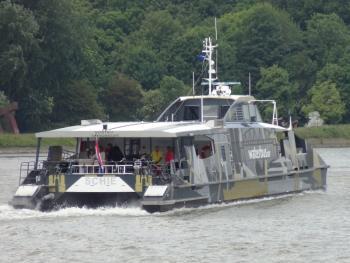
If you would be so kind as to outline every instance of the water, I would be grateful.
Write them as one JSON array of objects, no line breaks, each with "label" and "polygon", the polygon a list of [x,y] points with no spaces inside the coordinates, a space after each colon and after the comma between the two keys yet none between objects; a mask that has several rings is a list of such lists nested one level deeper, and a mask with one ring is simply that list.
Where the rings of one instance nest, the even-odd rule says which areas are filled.
[{"label": "water", "polygon": [[350,262],[350,147],[339,149],[318,149],[319,153],[330,165],[327,192],[318,191],[292,195],[220,205],[212,205],[197,209],[179,209],[163,214],[150,214],[138,208],[102,208],[94,210],[89,209],[69,208],[53,212],[42,212],[27,210],[15,210],[7,205],[18,183],[18,169],[20,162],[29,159],[25,157],[8,156],[0,155],[0,262],[196,262]]}]

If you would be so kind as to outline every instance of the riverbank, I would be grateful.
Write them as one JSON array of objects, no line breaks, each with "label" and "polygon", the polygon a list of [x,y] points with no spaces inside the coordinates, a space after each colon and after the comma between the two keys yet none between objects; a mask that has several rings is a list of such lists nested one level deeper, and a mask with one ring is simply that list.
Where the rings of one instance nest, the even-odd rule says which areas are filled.
[{"label": "riverbank", "polygon": [[316,147],[350,147],[350,124],[342,124],[338,125],[326,125],[319,127],[315,127],[305,128],[307,127],[296,128],[295,131],[298,136],[305,139],[312,145]]},{"label": "riverbank", "polygon": [[[25,150],[25,148],[31,148],[36,147],[37,143],[37,139],[36,139],[34,134],[28,133],[26,134],[0,134],[0,149],[3,148],[22,148],[22,150]],[[72,138],[43,138],[42,141],[41,145],[44,147],[48,147],[50,145],[62,145],[62,146],[71,148],[75,146],[76,141]]]}]

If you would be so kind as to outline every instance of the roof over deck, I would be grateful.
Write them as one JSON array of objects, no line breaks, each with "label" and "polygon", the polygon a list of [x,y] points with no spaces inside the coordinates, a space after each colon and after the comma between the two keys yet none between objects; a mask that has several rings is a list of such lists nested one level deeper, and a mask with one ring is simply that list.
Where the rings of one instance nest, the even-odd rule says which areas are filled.
[{"label": "roof over deck", "polygon": [[92,137],[138,137],[136,138],[161,137],[168,138],[184,136],[192,136],[195,134],[201,134],[214,129],[205,123],[193,122],[106,122],[104,123],[85,125],[78,125],[42,132],[36,133],[36,137],[40,138],[67,137],[71,138]]},{"label": "roof over deck", "polygon": [[93,124],[78,125],[47,131],[36,133],[36,137],[41,138],[58,138],[62,137],[77,138],[108,137],[124,137],[147,138],[151,137],[164,138],[170,138],[186,136],[192,136],[200,134],[210,134],[215,133],[224,128],[263,128],[274,129],[280,131],[286,130],[285,128],[267,123],[241,123],[237,122],[229,123],[225,123],[224,126],[220,125],[216,125],[214,121],[210,121],[203,123],[191,121],[192,122],[184,122],[108,122]]}]

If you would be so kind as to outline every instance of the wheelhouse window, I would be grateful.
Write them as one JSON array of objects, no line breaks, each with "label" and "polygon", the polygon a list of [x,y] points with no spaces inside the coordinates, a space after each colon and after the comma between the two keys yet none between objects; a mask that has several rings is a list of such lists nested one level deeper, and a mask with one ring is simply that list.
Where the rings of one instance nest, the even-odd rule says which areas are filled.
[{"label": "wheelhouse window", "polygon": [[200,121],[202,112],[201,107],[203,103],[203,118],[205,121],[217,119],[222,119],[234,101],[233,99],[203,98],[196,97],[198,98],[190,98],[183,100],[178,100],[176,101],[162,113],[158,119],[158,121]]},{"label": "wheelhouse window", "polygon": [[251,104],[246,102],[241,102],[237,103],[231,108],[226,116],[226,121],[231,122],[261,122],[262,120],[258,108],[255,104]]},{"label": "wheelhouse window", "polygon": [[199,115],[200,117],[199,110],[199,106],[185,106],[184,109],[184,120],[199,120]]},{"label": "wheelhouse window", "polygon": [[219,118],[222,119],[224,117],[228,110],[230,106],[228,105],[224,105],[220,106]]}]

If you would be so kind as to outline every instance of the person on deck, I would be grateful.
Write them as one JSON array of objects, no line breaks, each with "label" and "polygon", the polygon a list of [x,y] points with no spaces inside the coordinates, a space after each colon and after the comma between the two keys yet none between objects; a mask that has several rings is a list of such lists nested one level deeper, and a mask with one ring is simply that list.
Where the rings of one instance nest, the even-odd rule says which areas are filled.
[{"label": "person on deck", "polygon": [[174,154],[172,148],[169,146],[167,146],[167,151],[165,157],[165,162],[166,164],[170,164],[171,161],[174,160]]},{"label": "person on deck", "polygon": [[171,163],[174,159],[174,154],[172,148],[169,146],[167,146],[167,150],[165,156],[166,170],[169,175],[171,171]]},{"label": "person on deck", "polygon": [[112,161],[112,157],[111,154],[113,146],[111,143],[108,143],[105,151],[106,159],[108,162]]},{"label": "person on deck", "polygon": [[160,164],[160,161],[161,163],[163,157],[162,156],[162,151],[161,153],[160,149],[158,145],[154,147],[156,148],[154,149],[151,154],[152,160],[154,163],[155,164]]}]

